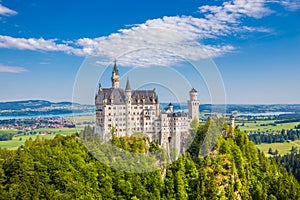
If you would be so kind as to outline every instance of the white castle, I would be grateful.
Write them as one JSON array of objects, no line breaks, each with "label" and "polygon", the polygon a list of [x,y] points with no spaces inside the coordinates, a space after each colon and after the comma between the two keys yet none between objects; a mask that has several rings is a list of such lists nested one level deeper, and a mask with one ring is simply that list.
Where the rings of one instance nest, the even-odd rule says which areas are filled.
[{"label": "white castle", "polygon": [[111,137],[113,132],[117,137],[124,136],[129,136],[135,133],[142,133],[148,135],[151,141],[158,141],[159,145],[163,146],[169,150],[175,148],[178,154],[185,151],[183,144],[186,142],[190,132],[190,124],[193,119],[199,119],[199,106],[200,102],[197,98],[197,91],[193,88],[189,93],[191,98],[187,101],[188,105],[188,113],[184,112],[174,112],[172,103],[169,104],[167,109],[163,110],[159,110],[159,101],[155,89],[151,90],[132,90],[128,78],[125,89],[119,88],[120,79],[118,69],[115,62],[111,78],[112,84],[112,88],[102,88],[100,84],[95,98],[96,112],[96,125],[95,132],[99,134],[102,141],[108,141]]}]

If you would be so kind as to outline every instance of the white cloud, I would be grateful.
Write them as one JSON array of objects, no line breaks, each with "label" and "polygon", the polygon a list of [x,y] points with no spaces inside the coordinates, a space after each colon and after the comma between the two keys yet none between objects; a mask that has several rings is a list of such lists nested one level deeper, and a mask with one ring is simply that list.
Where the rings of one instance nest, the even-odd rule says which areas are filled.
[{"label": "white cloud", "polygon": [[57,39],[52,39],[46,40],[42,38],[15,38],[10,36],[6,36],[0,35],[0,48],[14,48],[24,50],[33,50],[52,51],[63,51],[69,53],[73,50],[72,48],[65,44],[60,44],[56,43]]},{"label": "white cloud", "polygon": [[27,72],[27,71],[26,69],[22,67],[12,66],[8,66],[0,64],[0,73],[20,73]]},{"label": "white cloud", "polygon": [[290,8],[296,8],[298,4],[295,0],[234,0],[225,2],[218,6],[210,6],[208,5],[199,7],[199,12],[204,14],[204,18],[198,18],[190,16],[172,16],[149,20],[142,24],[137,24],[120,30],[116,33],[107,36],[96,38],[83,38],[73,41],[65,41],[59,42],[55,39],[31,38],[15,38],[8,36],[0,36],[0,48],[11,48],[35,50],[48,51],[61,51],[80,56],[98,56],[104,59],[95,64],[103,64],[108,63],[117,58],[120,65],[132,65],[144,67],[155,65],[167,66],[178,62],[184,58],[195,60],[202,58],[215,57],[222,55],[235,49],[232,45],[220,43],[219,45],[206,44],[208,38],[216,41],[214,43],[220,42],[219,38],[247,32],[270,32],[269,28],[261,27],[253,27],[242,24],[242,19],[248,17],[257,18],[261,18],[274,12],[266,6],[271,3],[279,3]]},{"label": "white cloud", "polygon": [[17,12],[6,7],[1,4],[0,5],[0,15],[8,16],[12,15],[16,15],[17,13]]}]

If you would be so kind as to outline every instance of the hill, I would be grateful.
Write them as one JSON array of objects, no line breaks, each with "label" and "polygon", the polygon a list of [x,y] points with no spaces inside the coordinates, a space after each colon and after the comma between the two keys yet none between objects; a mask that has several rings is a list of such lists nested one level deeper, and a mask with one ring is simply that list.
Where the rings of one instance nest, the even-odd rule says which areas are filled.
[{"label": "hill", "polygon": [[0,116],[27,116],[29,117],[34,116],[53,115],[57,115],[75,113],[94,113],[94,106],[92,105],[84,105],[76,103],[68,102],[52,102],[44,100],[27,100],[25,101],[0,102]]},{"label": "hill", "polygon": [[[201,156],[199,145],[205,137],[209,126],[214,126],[214,122],[209,120],[205,125],[198,125],[196,137],[188,153],[179,157],[179,159],[171,164],[165,170],[158,170],[146,173],[128,173],[108,167],[97,160],[89,153],[76,135],[70,136],[57,136],[52,140],[42,140],[38,138],[34,141],[30,140],[26,141],[24,148],[13,151],[0,149],[0,199],[181,199],[281,199],[300,199],[300,186],[296,179],[288,173],[274,161],[267,159],[263,153],[259,151],[243,132],[225,127],[229,134],[228,138],[219,137],[216,144],[210,153],[205,157]],[[147,145],[146,138],[140,137],[126,143],[126,138],[117,141],[125,141],[124,145],[128,144],[135,149],[141,144],[143,150]],[[92,129],[85,129],[85,135]]]},{"label": "hill", "polygon": [[24,101],[18,101],[4,102],[0,102],[0,109],[3,110],[13,110],[32,109],[36,109],[40,108],[53,106],[54,107],[68,106],[72,106],[72,103],[70,102],[58,102],[56,103],[44,100],[26,100]]}]

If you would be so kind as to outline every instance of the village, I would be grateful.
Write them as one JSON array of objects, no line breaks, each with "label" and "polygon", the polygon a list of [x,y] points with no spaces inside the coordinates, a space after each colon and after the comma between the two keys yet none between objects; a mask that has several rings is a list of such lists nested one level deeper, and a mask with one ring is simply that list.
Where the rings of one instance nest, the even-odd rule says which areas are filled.
[{"label": "village", "polygon": [[[45,118],[37,117],[39,118],[34,118],[14,119],[0,120],[0,130],[8,130],[6,131],[13,130],[18,130],[21,132],[33,131],[34,130],[44,128],[74,128],[75,124],[69,120],[63,117],[53,117]],[[43,132],[39,132],[39,134],[50,134],[53,132],[49,131],[41,131]]]}]

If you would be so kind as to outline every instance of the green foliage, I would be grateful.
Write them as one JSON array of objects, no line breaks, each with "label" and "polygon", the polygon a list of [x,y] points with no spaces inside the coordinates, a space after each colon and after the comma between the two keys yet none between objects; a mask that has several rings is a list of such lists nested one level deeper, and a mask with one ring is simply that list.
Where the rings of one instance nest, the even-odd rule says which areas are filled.
[{"label": "green foliage", "polygon": [[[192,200],[199,199],[300,199],[300,186],[296,179],[287,172],[284,168],[277,165],[275,159],[271,160],[267,159],[264,154],[257,149],[253,142],[249,141],[246,134],[235,128],[232,133],[234,137],[218,138],[212,150],[204,157],[199,154],[202,148],[193,143],[189,152],[184,155],[180,155],[178,159],[166,168],[146,173],[130,173],[113,169],[94,158],[95,152],[89,152],[75,134],[67,137],[58,135],[52,140],[45,140],[38,137],[34,140],[27,140],[23,149],[13,150],[0,149],[0,199],[156,199],[188,199]],[[140,135],[133,137],[113,138],[113,142],[125,152],[125,150],[147,154],[150,149],[154,150],[158,148],[157,143],[149,143],[148,139]],[[210,121],[204,125],[198,125],[195,137],[198,142],[203,142],[211,123],[217,128],[219,123]],[[81,138],[85,138],[91,141],[98,142],[98,136],[93,135],[93,127],[88,127],[81,134]],[[298,158],[299,152],[294,149],[294,159]],[[213,127],[213,131],[221,131]],[[117,158],[116,162],[123,163]]]},{"label": "green foliage", "polygon": [[283,166],[287,171],[288,172],[293,174],[300,183],[300,152],[296,147],[292,147],[289,154],[282,156],[279,155],[274,157],[273,159],[279,164]]}]

